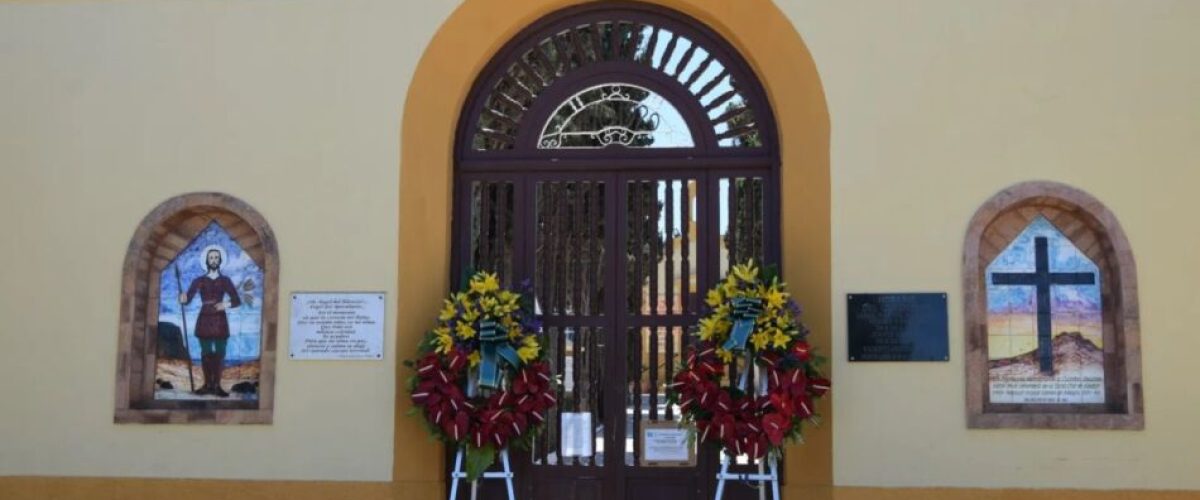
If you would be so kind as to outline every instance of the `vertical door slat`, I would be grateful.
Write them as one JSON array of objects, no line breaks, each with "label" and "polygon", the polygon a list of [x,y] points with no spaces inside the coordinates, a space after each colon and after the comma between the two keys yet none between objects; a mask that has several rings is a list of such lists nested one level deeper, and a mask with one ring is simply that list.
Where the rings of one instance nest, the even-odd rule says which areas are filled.
[{"label": "vertical door slat", "polygon": [[572,280],[571,293],[571,311],[574,316],[583,316],[581,304],[583,295],[582,290],[584,283],[584,265],[582,260],[585,230],[587,224],[584,218],[583,182],[573,182],[571,191],[572,195],[571,201],[573,212],[573,217],[571,228],[573,247],[570,251],[572,266],[570,275]]},{"label": "vertical door slat", "polygon": [[682,184],[681,201],[682,205],[681,230],[681,277],[682,312],[696,314],[696,306],[693,302],[691,287],[691,237],[690,233],[692,229],[692,198],[695,194],[694,186],[690,189],[691,182],[686,178]]},{"label": "vertical door slat", "polygon": [[674,259],[674,218],[676,209],[674,198],[674,180],[668,180],[666,184],[665,197],[665,206],[666,212],[664,238],[665,242],[664,273],[666,305],[666,314],[675,314],[675,303],[674,284],[675,280]]},{"label": "vertical door slat", "polygon": [[508,239],[508,228],[506,223],[511,209],[509,204],[510,196],[510,183],[497,183],[496,190],[497,206],[495,210],[496,217],[495,242],[492,246],[494,257],[492,272],[496,272],[507,286],[511,281],[506,263],[511,260],[507,258],[510,253],[507,243]]},{"label": "vertical door slat", "polygon": [[[480,206],[480,223],[479,236],[480,254],[475,264],[482,268],[490,267],[491,259],[490,243],[491,235],[491,190],[493,183],[487,182],[481,183]],[[482,270],[477,268],[475,271]]]}]

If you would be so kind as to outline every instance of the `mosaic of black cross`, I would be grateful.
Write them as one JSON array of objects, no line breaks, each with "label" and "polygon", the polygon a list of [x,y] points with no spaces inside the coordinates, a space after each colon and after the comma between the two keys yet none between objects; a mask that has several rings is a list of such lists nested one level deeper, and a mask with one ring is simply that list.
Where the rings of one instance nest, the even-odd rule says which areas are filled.
[{"label": "mosaic of black cross", "polygon": [[1096,285],[1096,273],[1086,272],[1060,273],[1050,272],[1049,265],[1048,239],[1044,237],[1035,237],[1036,269],[1035,273],[992,273],[992,281],[994,285],[1023,285],[1036,287],[1037,309],[1038,354],[1041,372],[1047,375],[1053,375],[1053,367],[1051,286],[1064,285]]}]

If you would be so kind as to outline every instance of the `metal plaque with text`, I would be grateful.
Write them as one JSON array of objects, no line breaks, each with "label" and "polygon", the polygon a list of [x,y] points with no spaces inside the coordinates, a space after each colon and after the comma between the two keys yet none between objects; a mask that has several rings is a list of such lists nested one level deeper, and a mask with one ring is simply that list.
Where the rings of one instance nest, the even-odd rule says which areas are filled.
[{"label": "metal plaque with text", "polygon": [[949,361],[947,302],[947,295],[943,293],[871,293],[871,294],[847,294],[848,328],[848,361]]}]

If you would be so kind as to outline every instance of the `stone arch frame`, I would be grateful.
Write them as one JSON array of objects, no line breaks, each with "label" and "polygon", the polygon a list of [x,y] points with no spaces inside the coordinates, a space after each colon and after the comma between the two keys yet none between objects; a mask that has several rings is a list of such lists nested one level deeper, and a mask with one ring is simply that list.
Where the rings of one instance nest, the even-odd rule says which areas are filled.
[{"label": "stone arch frame", "polygon": [[[114,422],[119,423],[169,423],[270,424],[273,417],[273,390],[277,328],[279,259],[275,236],[265,218],[246,202],[227,194],[206,192],[184,194],[167,200],[156,207],[140,222],[128,246],[122,274],[119,337]],[[234,401],[157,401],[153,399],[154,376],[157,336],[149,333],[157,330],[159,272],[212,221],[217,221],[263,271],[262,330],[260,365],[259,398],[256,402]]]},{"label": "stone arch frame", "polygon": [[[461,113],[476,78],[498,50],[532,22],[556,10],[583,3],[579,0],[531,0],[516,2],[465,0],[437,30],[422,56],[406,95],[400,135],[400,199],[397,316],[421,319],[437,308],[450,287],[451,193],[456,133]],[[830,346],[832,334],[830,179],[830,124],[828,108],[815,61],[792,22],[772,0],[655,0],[647,2],[678,10],[707,25],[737,49],[760,79],[779,126],[780,189],[790,194],[780,201],[781,261],[794,296],[805,305],[815,344]],[[405,397],[396,398],[394,448],[410,450],[395,455],[393,482],[429,486],[430,491],[442,491],[442,460],[427,460],[428,456],[440,456],[440,444],[426,440],[422,425],[405,415],[411,404]],[[806,437],[806,444],[788,449],[784,495],[802,495],[832,485],[833,396],[821,404],[827,423]],[[423,332],[423,322],[398,322],[396,336],[399,347],[415,345]],[[398,382],[408,375],[397,370]]]},{"label": "stone arch frame", "polygon": [[[1144,418],[1136,266],[1131,246],[1115,215],[1094,196],[1068,185],[1044,180],[1016,184],[994,195],[977,210],[968,227],[963,256],[967,420],[969,428],[1130,429],[1144,429]],[[1102,405],[1071,404],[1067,405],[991,404],[987,396],[988,378],[986,268],[1037,216],[1044,216],[1098,266],[1101,272],[1106,403]]]}]

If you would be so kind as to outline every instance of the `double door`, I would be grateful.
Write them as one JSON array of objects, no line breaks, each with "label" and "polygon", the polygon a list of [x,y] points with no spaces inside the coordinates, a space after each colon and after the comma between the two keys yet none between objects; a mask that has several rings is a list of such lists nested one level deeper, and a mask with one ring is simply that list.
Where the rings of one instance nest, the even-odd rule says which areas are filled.
[{"label": "double door", "polygon": [[[666,387],[681,364],[695,323],[703,313],[705,291],[731,263],[770,254],[769,214],[764,214],[764,176],[751,173],[639,171],[574,173],[461,174],[456,184],[454,275],[479,270],[497,271],[506,286],[532,291],[541,324],[547,359],[560,382],[558,404],[547,416],[547,426],[530,451],[512,451],[513,466],[518,475],[518,497],[534,499],[711,498],[719,457],[714,453],[699,452],[695,465],[663,467],[647,463],[642,455],[643,429],[647,423],[679,421],[679,410],[666,402]],[[758,498],[749,488],[731,488],[725,498]],[[485,485],[483,498],[504,498],[498,485]]]}]

